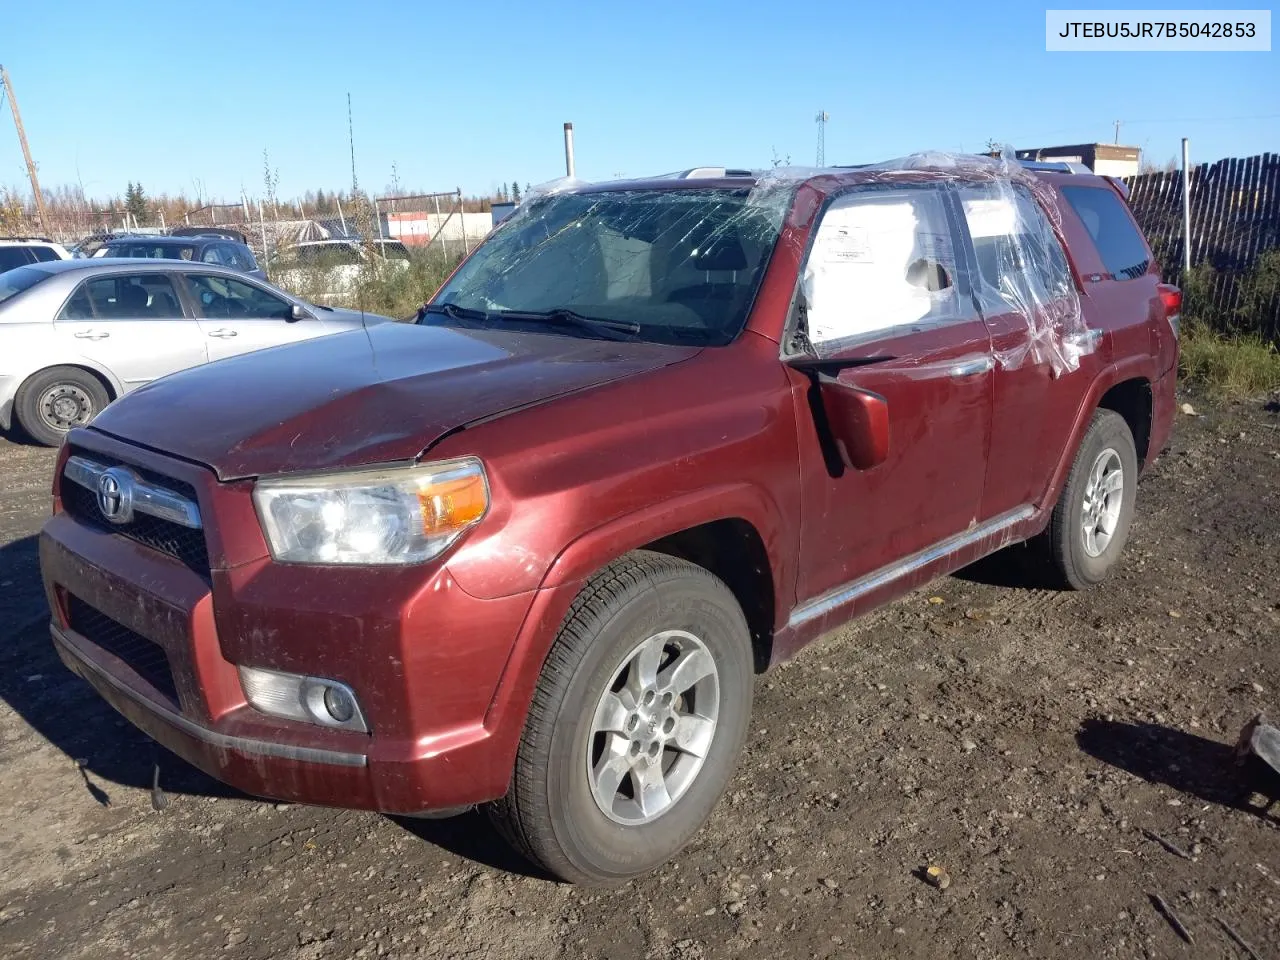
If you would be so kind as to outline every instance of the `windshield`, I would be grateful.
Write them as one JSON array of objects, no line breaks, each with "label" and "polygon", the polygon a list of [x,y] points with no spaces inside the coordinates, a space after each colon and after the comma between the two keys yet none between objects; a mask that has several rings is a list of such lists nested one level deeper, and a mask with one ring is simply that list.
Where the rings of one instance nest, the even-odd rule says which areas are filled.
[{"label": "windshield", "polygon": [[27,290],[50,276],[46,271],[29,267],[20,267],[0,273],[0,304]]},{"label": "windshield", "polygon": [[[635,338],[659,342],[722,345],[731,342],[742,329],[779,232],[787,197],[771,194],[768,204],[747,188],[625,191],[555,195],[535,201],[499,228],[441,290],[433,302],[482,313],[488,322],[503,322],[502,311],[520,311],[519,322],[529,322],[528,314],[567,311],[638,328]],[[592,336],[588,326],[557,327],[558,332]],[[423,322],[447,322],[458,317],[431,311]]]}]

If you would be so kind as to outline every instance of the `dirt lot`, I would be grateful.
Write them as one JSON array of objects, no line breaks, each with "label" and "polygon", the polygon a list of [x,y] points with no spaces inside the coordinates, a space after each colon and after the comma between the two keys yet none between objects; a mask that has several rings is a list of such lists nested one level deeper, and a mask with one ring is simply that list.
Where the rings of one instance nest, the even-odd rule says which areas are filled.
[{"label": "dirt lot", "polygon": [[[149,806],[151,747],[55,660],[45,630],[33,538],[46,511],[50,452],[0,442],[0,809],[0,954],[8,958],[155,957],[306,958],[366,956],[646,958],[680,960],[726,957],[1245,957],[1219,919],[1264,958],[1280,958],[1280,822],[1243,809],[1228,746],[1254,710],[1280,708],[1280,418],[1258,407],[1212,407],[1198,402],[1200,417],[1180,417],[1172,448],[1142,485],[1136,529],[1118,578],[1089,594],[1054,593],[1020,587],[1016,554],[938,583],[831,637],[759,681],[752,741],[727,800],[677,864],[617,891],[595,893],[548,882],[505,852],[477,814],[442,822],[395,821],[375,815],[273,804],[235,795],[170,757],[162,767],[172,803],[162,814]],[[930,862],[944,865],[954,881],[944,892],[923,884],[916,872]],[[1155,907],[1159,894],[1195,941],[1188,946]],[[1161,835],[1190,859],[1168,852],[1146,833]]]}]

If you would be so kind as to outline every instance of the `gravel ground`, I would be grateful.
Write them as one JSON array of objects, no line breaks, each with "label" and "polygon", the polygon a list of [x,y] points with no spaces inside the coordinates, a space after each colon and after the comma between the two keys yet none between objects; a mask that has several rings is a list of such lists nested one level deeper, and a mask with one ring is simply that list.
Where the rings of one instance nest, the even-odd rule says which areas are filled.
[{"label": "gravel ground", "polygon": [[[1260,708],[1280,714],[1280,415],[1256,406],[1209,406],[1180,417],[1172,447],[1141,487],[1135,530],[1118,576],[1087,594],[1056,593],[1020,586],[1016,551],[935,584],[827,638],[759,681],[751,743],[726,799],[677,864],[618,890],[599,893],[549,882],[505,851],[477,814],[437,823],[264,802],[236,795],[169,756],[162,765],[171,803],[162,814],[149,806],[152,747],[55,661],[44,626],[33,538],[46,512],[51,452],[0,441],[0,821],[0,954],[8,958],[225,957],[645,958],[681,960],[727,957],[1248,957],[1224,925],[1263,958],[1280,958],[1280,818],[1248,810],[1247,788],[1228,755],[1241,725]],[[945,891],[923,883],[921,869],[936,863],[952,878]],[[1195,943],[1188,945],[1158,908],[1158,897]]]}]

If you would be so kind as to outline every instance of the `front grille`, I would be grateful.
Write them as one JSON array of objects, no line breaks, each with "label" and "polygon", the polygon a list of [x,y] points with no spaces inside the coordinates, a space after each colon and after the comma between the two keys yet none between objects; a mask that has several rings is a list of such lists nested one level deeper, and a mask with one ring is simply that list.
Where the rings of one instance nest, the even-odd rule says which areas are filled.
[{"label": "front grille", "polygon": [[73,631],[124,662],[153,687],[177,704],[178,700],[176,688],[165,651],[157,644],[109,617],[73,595],[67,595],[68,625]]},{"label": "front grille", "polygon": [[[67,513],[84,523],[97,529],[121,535],[177,559],[207,581],[210,577],[210,566],[204,532],[168,520],[136,512],[133,520],[125,524],[116,524],[107,520],[100,511],[96,493],[63,476],[60,486],[62,504]],[[190,485],[178,480],[158,476],[129,465],[131,469],[143,477],[197,503],[196,492]],[[117,466],[119,462],[94,453],[82,455],[106,466]]]}]

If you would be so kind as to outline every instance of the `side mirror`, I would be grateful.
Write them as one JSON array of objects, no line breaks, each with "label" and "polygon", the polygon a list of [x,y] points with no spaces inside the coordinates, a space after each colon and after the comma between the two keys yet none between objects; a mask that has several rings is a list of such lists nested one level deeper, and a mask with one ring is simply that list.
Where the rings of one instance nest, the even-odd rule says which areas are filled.
[{"label": "side mirror", "polygon": [[889,449],[889,431],[888,404],[884,397],[840,381],[837,377],[819,372],[815,386],[832,440],[845,466],[865,471],[887,460]]},{"label": "side mirror", "polygon": [[291,306],[290,314],[288,318],[288,322],[295,322],[308,319],[311,319],[311,314],[299,304],[296,303]]}]

